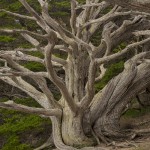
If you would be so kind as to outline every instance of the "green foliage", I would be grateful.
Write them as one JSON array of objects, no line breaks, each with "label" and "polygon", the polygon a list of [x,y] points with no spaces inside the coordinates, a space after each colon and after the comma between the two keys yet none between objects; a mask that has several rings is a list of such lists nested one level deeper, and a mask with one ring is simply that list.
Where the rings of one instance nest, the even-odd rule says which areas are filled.
[{"label": "green foliage", "polygon": [[12,135],[8,138],[7,142],[8,143],[4,145],[2,149],[3,150],[11,150],[9,149],[14,150],[28,150],[26,149],[31,150],[31,147],[29,145],[25,144],[21,144],[19,140],[18,136],[14,135]]},{"label": "green foliage", "polygon": [[25,42],[24,43],[20,43],[19,47],[22,48],[32,48],[34,47],[30,44]]},{"label": "green foliage", "polygon": [[94,35],[91,37],[91,41],[94,46],[98,46],[100,43],[101,36],[102,32],[102,30],[97,30],[99,31],[96,31]]},{"label": "green foliage", "polygon": [[42,58],[44,58],[44,56],[41,52],[37,51],[29,51],[31,52],[27,52],[27,54],[37,57]]},{"label": "green foliage", "polygon": [[104,87],[110,80],[121,72],[123,71],[124,67],[124,63],[122,60],[121,62],[110,65],[107,70],[104,76],[101,80],[101,81],[95,84],[96,92],[97,92],[103,88],[104,88]]},{"label": "green foliage", "polygon": [[[20,138],[22,134],[23,134],[27,131],[31,131],[31,132],[35,131],[39,131],[43,132],[44,128],[43,128],[46,124],[50,126],[51,126],[51,123],[49,119],[45,119],[40,117],[36,115],[31,115],[23,113],[21,113],[17,111],[2,109],[0,109],[1,118],[2,122],[0,125],[0,136],[3,136],[5,140],[5,143],[2,149],[3,150],[29,150],[33,149],[27,144],[23,144],[20,142]],[[30,98],[22,99],[17,98],[17,99],[13,100],[17,103],[23,104],[29,106],[35,107],[39,107],[39,106],[34,100]],[[6,101],[8,100],[4,98],[0,100],[2,101]]]},{"label": "green foliage", "polygon": [[[4,113],[3,109],[4,116],[3,121],[4,119],[5,124],[1,125],[0,128],[0,135],[10,135],[12,134],[24,132],[24,131],[34,129],[32,128],[36,129],[35,128],[39,129],[42,124],[42,122],[45,120],[39,117],[39,116],[23,114],[11,111]],[[12,113],[14,114],[16,115],[12,115]]]},{"label": "green foliage", "polygon": [[22,9],[23,8],[22,4],[18,1],[14,1],[16,2],[11,3],[11,5],[8,5],[7,9],[12,11],[17,12],[17,11]]},{"label": "green foliage", "polygon": [[24,67],[29,69],[29,70],[37,72],[40,71],[45,71],[45,68],[43,64],[36,62],[28,62],[22,65],[24,66]]},{"label": "green foliage", "polygon": [[124,117],[128,117],[133,118],[139,117],[144,115],[150,113],[150,107],[145,107],[138,110],[136,109],[129,109],[124,115]]},{"label": "green foliage", "polygon": [[8,36],[0,35],[0,42],[2,42],[7,43],[12,42],[16,40],[17,39],[11,36]]},{"label": "green foliage", "polygon": [[67,57],[67,54],[55,53],[54,55],[59,58],[65,59],[66,61]]},{"label": "green foliage", "polygon": [[13,101],[16,103],[28,106],[33,107],[41,107],[35,100],[29,97],[30,98],[17,98]]},{"label": "green foliage", "polygon": [[119,52],[127,46],[127,43],[126,42],[122,42],[118,47],[113,50],[114,54],[115,53]]},{"label": "green foliage", "polygon": [[2,97],[4,98],[0,98],[0,102],[5,102],[9,100],[7,97]]}]

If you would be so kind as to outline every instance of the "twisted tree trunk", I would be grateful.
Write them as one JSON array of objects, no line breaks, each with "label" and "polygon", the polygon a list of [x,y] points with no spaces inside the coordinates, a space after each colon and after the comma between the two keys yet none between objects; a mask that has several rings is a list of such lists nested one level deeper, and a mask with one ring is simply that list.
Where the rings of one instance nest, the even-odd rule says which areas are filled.
[{"label": "twisted tree trunk", "polygon": [[[147,87],[150,82],[150,78],[149,80],[150,75],[149,68],[150,70],[150,65],[146,63],[143,63],[136,67],[131,64],[124,70],[125,71],[110,81],[108,85],[107,85],[100,96],[99,92],[98,95],[97,99],[102,99],[97,103],[95,99],[95,101],[91,107],[91,114],[92,118],[93,116],[95,117],[91,119],[94,127],[95,134],[96,132],[98,136],[102,134],[106,136],[116,138],[120,137],[121,138],[128,137],[130,134],[129,135],[124,133],[120,128],[119,121],[121,116],[126,108],[127,104],[129,104],[134,97],[145,88]],[[97,109],[97,105],[99,106]]]},{"label": "twisted tree trunk", "polygon": [[[149,60],[150,54],[148,47],[150,40],[150,32],[149,28],[150,22],[146,17],[150,14],[134,11],[127,11],[116,6],[108,12],[109,5],[106,1],[92,0],[86,0],[85,4],[81,5],[75,0],[71,0],[71,8],[70,29],[65,28],[49,15],[49,9],[48,5],[49,1],[45,0],[38,0],[41,7],[41,14],[35,11],[26,0],[19,0],[32,16],[28,16],[15,13],[2,9],[0,10],[8,14],[25,19],[29,19],[36,22],[43,32],[39,33],[20,29],[0,29],[0,32],[10,34],[20,34],[24,39],[32,44],[35,48],[27,49],[16,49],[13,51],[0,51],[0,61],[3,65],[0,68],[0,79],[9,84],[20,89],[33,98],[40,104],[42,108],[34,108],[11,102],[13,101],[4,102],[0,102],[0,107],[4,108],[17,110],[33,114],[44,115],[50,118],[52,122],[53,136],[53,140],[56,147],[60,150],[75,150],[84,147],[83,149],[100,150],[104,148],[99,148],[92,147],[86,148],[86,146],[93,146],[95,141],[99,144],[100,139],[106,142],[105,136],[113,138],[121,137],[122,138],[129,136],[120,130],[119,120],[127,105],[137,93],[146,88],[150,81],[150,62]],[[108,63],[115,62],[123,58],[130,51],[133,53],[130,60],[127,56],[124,71],[120,74],[112,79],[103,89],[96,94],[95,91],[95,83],[101,80],[104,76],[108,68]],[[141,9],[149,12],[149,1],[126,0],[124,1],[114,0],[113,2],[122,6],[127,5],[130,9],[130,6]],[[41,64],[45,66],[46,70],[42,72],[34,72],[22,66],[21,61],[33,61]],[[47,81],[51,81],[58,89],[61,95],[60,99],[56,101],[54,94],[47,84]],[[100,40],[97,47],[91,40],[94,33],[98,30],[102,31],[98,37]],[[58,49],[67,53],[67,58],[59,58],[53,54]],[[38,51],[44,55],[44,58],[29,55],[24,52]],[[55,70],[57,66],[65,71],[65,79],[60,77]],[[24,76],[31,78],[39,88],[37,88],[24,79]],[[125,48],[121,48],[122,41],[128,43]],[[137,41],[135,35],[143,37]],[[89,136],[84,128],[85,126],[89,133]],[[145,53],[143,49],[148,49]],[[117,51],[113,50],[117,47]],[[39,37],[42,40],[38,41]],[[79,14],[77,11],[79,8]],[[134,50],[139,48],[139,50]]]}]

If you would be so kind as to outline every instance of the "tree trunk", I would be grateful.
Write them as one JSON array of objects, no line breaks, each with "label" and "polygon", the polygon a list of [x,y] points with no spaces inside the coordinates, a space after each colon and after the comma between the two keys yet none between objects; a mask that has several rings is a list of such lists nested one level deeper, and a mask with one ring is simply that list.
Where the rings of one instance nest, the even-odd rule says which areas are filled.
[{"label": "tree trunk", "polygon": [[83,129],[82,122],[83,116],[82,112],[76,115],[75,115],[70,111],[68,107],[66,107],[65,109],[64,107],[62,122],[62,137],[65,144],[77,147],[90,146],[93,144],[93,141],[85,136]]},{"label": "tree trunk", "polygon": [[[111,137],[115,137],[119,138],[124,137],[122,138],[127,137],[132,134],[125,134],[120,128],[120,126],[119,121],[121,116],[126,108],[126,107],[136,95],[137,94],[148,86],[150,81],[150,71],[149,73],[150,65],[148,64],[144,63],[136,67],[130,64],[127,69],[125,69],[123,73],[119,75],[110,81],[108,85],[105,88],[103,92],[102,90],[100,101],[95,101],[91,107],[91,120],[93,124],[93,128],[98,137],[103,134],[103,135]],[[100,96],[99,92],[98,95]]]}]

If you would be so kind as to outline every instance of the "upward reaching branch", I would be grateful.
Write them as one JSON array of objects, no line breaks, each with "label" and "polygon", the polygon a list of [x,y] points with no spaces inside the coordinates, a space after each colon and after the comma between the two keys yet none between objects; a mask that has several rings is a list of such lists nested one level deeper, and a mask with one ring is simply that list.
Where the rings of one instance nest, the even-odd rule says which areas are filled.
[{"label": "upward reaching branch", "polygon": [[148,0],[129,0],[125,1],[119,0],[107,0],[105,1],[109,2],[113,4],[116,4],[127,8],[132,9],[139,10],[143,12],[147,12],[150,13],[150,8],[149,10],[150,6],[150,1]]},{"label": "upward reaching branch", "polygon": [[77,109],[77,106],[73,100],[73,99],[69,93],[65,85],[61,79],[57,76],[53,68],[51,60],[53,48],[54,48],[56,40],[56,36],[55,33],[52,33],[50,36],[48,45],[45,48],[45,61],[47,70],[49,74],[50,79],[53,81],[53,82],[60,90],[64,99],[66,100],[68,105],[73,112],[76,113]]}]

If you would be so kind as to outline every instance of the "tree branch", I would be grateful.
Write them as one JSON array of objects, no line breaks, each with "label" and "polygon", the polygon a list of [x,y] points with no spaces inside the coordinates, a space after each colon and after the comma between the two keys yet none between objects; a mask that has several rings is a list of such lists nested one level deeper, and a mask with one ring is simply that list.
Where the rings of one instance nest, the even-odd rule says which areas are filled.
[{"label": "tree branch", "polygon": [[47,70],[50,78],[53,83],[58,87],[62,94],[62,95],[67,102],[68,105],[73,112],[76,113],[77,109],[77,106],[73,100],[73,99],[70,95],[67,88],[66,87],[62,80],[58,77],[53,68],[52,65],[51,61],[52,51],[55,45],[56,37],[56,35],[50,35],[52,36],[48,44],[45,48],[45,61]]},{"label": "tree branch", "polygon": [[14,33],[12,34],[17,33],[22,33],[26,34],[24,33],[36,36],[38,38],[45,38],[46,36],[47,35],[43,35],[33,32],[27,30],[17,29],[9,30],[11,29],[0,29],[0,32],[9,33]]},{"label": "tree branch", "polygon": [[139,42],[134,43],[129,45],[124,49],[120,52],[113,54],[109,56],[106,56],[102,58],[96,59],[95,61],[99,64],[105,63],[111,61],[120,57],[121,56],[122,56],[128,52],[132,49],[136,47],[137,46],[144,44],[150,41],[150,38],[148,38]]},{"label": "tree branch", "polygon": [[76,8],[75,10],[77,3],[77,1],[75,0],[71,0],[71,14],[70,23],[72,31],[72,32],[75,36],[76,32],[76,18],[77,20],[76,12]]},{"label": "tree branch", "polygon": [[[46,95],[48,99],[47,103],[48,101],[49,103],[47,107],[50,105],[51,108],[56,107],[60,107],[56,100],[54,99],[53,95],[49,89],[46,84],[46,82],[44,78],[39,76],[36,78],[35,78],[31,76],[31,77],[39,86],[45,95]],[[4,55],[3,58],[8,62],[11,67],[19,71],[24,72],[28,72],[32,73],[32,71],[28,70],[29,69],[22,67],[24,66],[21,66],[12,60],[12,59],[10,55]],[[26,87],[23,85],[23,90],[24,88],[25,87],[25,92],[26,91],[30,93],[31,92],[27,90],[29,89],[26,89]],[[16,83],[18,83],[18,81],[19,80],[16,80],[20,78],[13,78]],[[31,87],[32,90],[32,86],[28,84],[24,84],[28,86],[27,87]],[[24,81],[20,81],[20,84],[19,85],[21,86],[23,82],[26,82]],[[38,100],[37,101],[39,102],[43,104],[43,103]],[[35,95],[31,95],[35,97],[37,96]]]},{"label": "tree branch", "polygon": [[150,8],[149,10],[150,6],[150,1],[148,0],[129,0],[125,1],[119,0],[104,0],[110,3],[119,5],[130,9],[136,10],[140,11],[139,10],[143,12],[147,12],[150,13]]},{"label": "tree branch", "polygon": [[7,10],[3,9],[0,9],[1,12],[4,12],[10,15],[21,18],[35,21],[37,20],[33,17],[28,16],[19,14],[17,13],[11,12]]},{"label": "tree branch", "polygon": [[139,36],[146,35],[150,35],[150,30],[146,30],[142,31],[137,31],[133,32],[134,35]]},{"label": "tree branch", "polygon": [[47,117],[52,116],[60,117],[62,113],[60,109],[49,109],[37,108],[25,106],[26,105],[16,104],[15,102],[11,101],[6,101],[8,102],[0,102],[0,106],[1,108],[5,108],[13,110],[15,110],[23,112],[33,114],[40,115],[49,116]]}]

